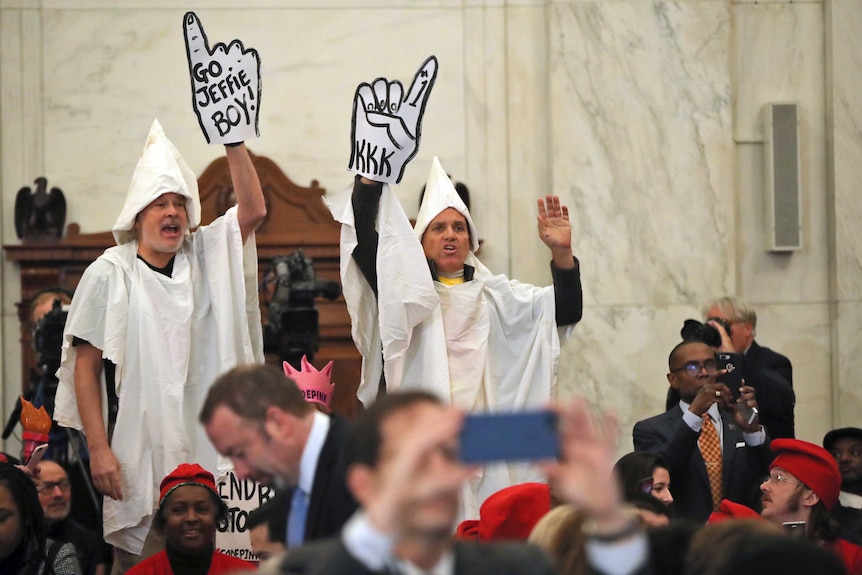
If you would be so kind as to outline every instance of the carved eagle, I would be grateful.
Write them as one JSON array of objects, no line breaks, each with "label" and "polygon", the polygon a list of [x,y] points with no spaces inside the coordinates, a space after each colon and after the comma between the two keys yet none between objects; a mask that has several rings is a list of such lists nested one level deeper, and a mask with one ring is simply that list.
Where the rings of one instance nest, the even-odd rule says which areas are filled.
[{"label": "carved eagle", "polygon": [[53,187],[47,192],[47,178],[39,177],[33,182],[37,185],[34,193],[29,186],[21,188],[17,194],[15,202],[15,226],[18,239],[44,239],[61,237],[66,215],[66,202],[62,191],[58,187]]}]

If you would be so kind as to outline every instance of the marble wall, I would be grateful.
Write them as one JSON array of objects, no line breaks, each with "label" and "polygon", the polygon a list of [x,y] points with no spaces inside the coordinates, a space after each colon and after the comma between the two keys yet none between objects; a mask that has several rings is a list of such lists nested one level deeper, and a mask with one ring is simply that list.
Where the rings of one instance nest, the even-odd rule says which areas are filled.
[{"label": "marble wall", "polygon": [[[261,138],[249,144],[254,152],[272,157],[295,182],[317,179],[331,191],[348,184],[349,122],[354,86],[383,74],[407,80],[428,54],[437,54],[441,70],[426,114],[422,145],[398,193],[412,214],[432,156],[439,155],[447,171],[470,185],[487,266],[525,281],[548,282],[548,256],[535,232],[535,197],[559,193],[571,208],[576,252],[581,258],[587,309],[560,363],[561,394],[583,393],[619,413],[623,428],[621,450],[629,449],[631,424],[662,409],[667,356],[684,318],[697,317],[702,300],[731,293],[750,299],[760,315],[758,341],[786,353],[795,363],[798,436],[818,442],[832,425],[859,424],[862,398],[855,374],[861,341],[855,328],[861,316],[857,193],[860,188],[860,106],[853,100],[862,49],[853,33],[862,23],[862,6],[855,0],[790,1],[658,0],[325,0],[218,0],[187,5],[198,13],[212,41],[240,38],[261,52],[263,85]],[[169,1],[93,0],[0,0],[0,175],[3,243],[16,243],[11,211],[17,190],[42,173],[66,192],[70,220],[89,233],[111,228],[149,125],[155,116],[198,172],[221,153],[205,144],[190,106],[180,10]],[[799,103],[803,194],[803,249],[791,254],[768,253],[764,237],[761,108],[770,101]],[[16,266],[2,263],[4,405],[9,409],[20,377],[15,303],[20,297]]]}]

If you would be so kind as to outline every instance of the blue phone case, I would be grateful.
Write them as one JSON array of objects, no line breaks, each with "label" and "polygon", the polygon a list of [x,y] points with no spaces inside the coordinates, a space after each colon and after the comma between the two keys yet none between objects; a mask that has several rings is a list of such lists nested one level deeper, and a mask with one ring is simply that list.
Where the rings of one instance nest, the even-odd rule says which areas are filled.
[{"label": "blue phone case", "polygon": [[556,414],[548,410],[522,412],[485,414],[467,414],[460,436],[460,448],[461,460],[466,463],[483,463],[497,461],[526,461],[555,459],[559,453],[559,440]]}]

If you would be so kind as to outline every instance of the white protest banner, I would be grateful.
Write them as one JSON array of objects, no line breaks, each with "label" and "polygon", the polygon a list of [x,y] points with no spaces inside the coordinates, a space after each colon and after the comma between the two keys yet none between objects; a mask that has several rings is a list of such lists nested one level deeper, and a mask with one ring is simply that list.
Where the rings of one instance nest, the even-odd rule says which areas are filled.
[{"label": "white protest banner", "polygon": [[403,176],[405,165],[417,154],[421,133],[421,124],[428,98],[436,78],[438,66],[437,58],[432,55],[425,61],[416,74],[406,96],[401,82],[378,78],[371,83],[361,83],[355,91],[351,138],[351,154],[348,169],[373,180],[393,184],[399,183]]},{"label": "white protest banner", "polygon": [[208,143],[232,144],[242,142],[259,136],[258,120],[261,92],[259,55],[256,50],[244,47],[241,41],[235,39],[228,45],[219,42],[211,49],[200,21],[194,12],[187,12],[184,17],[184,33],[191,80],[193,107]]},{"label": "white protest banner", "polygon": [[252,553],[247,524],[249,512],[257,508],[276,495],[275,488],[259,484],[251,480],[241,480],[231,470],[224,475],[220,476],[217,481],[218,493],[228,506],[227,520],[218,524],[216,538],[216,547],[222,552],[246,560],[255,561],[259,559]]}]

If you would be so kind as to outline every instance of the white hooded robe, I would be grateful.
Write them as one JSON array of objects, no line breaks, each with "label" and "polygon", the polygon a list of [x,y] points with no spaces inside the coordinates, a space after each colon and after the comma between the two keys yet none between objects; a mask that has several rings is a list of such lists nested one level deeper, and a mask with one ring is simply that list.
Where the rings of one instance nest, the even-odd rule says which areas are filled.
[{"label": "white hooded robe", "polygon": [[[187,237],[176,254],[171,277],[158,273],[137,257],[137,242],[129,231],[138,212],[165,191],[185,194],[190,228],[196,225],[199,206],[195,177],[155,122],[113,234],[120,245],[107,250],[87,268],[75,292],[65,328],[54,417],[60,425],[82,430],[74,383],[76,347],[71,344],[76,336],[102,351],[102,357],[115,364],[119,407],[111,446],[121,466],[122,502],[105,497],[103,515],[105,541],[134,554],[140,554],[158,501],[160,481],[181,463],[196,462],[214,473],[223,466],[197,419],[209,386],[218,375],[236,365],[263,361],[262,338],[257,292],[257,257],[253,234],[243,243],[235,207],[209,225],[201,227]],[[103,417],[107,423],[107,398],[103,375],[102,395]]]},{"label": "white hooded robe", "polygon": [[[556,328],[554,286],[540,288],[493,274],[472,254],[479,244],[470,214],[435,157],[415,231],[389,186],[384,184],[380,200],[377,224],[379,239],[376,265],[378,281],[377,299],[352,256],[357,243],[350,187],[327,202],[335,219],[342,223],[340,256],[343,291],[352,322],[352,337],[364,359],[358,397],[366,405],[374,401],[381,372],[385,371],[387,390],[421,389],[433,392],[447,402],[473,412],[515,411],[546,406],[554,393],[561,337],[568,337],[573,326]],[[466,216],[473,241],[466,263],[476,268],[473,280],[452,286],[433,281],[419,238],[432,219],[449,206]],[[504,487],[517,483],[545,480],[537,469],[523,464],[487,465],[464,493],[462,517],[478,517],[478,508],[487,496]]]}]

